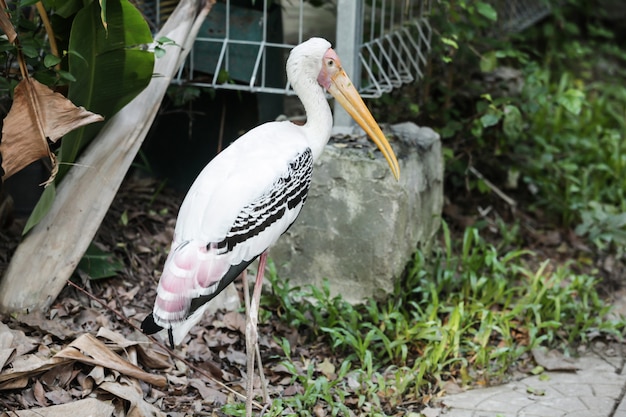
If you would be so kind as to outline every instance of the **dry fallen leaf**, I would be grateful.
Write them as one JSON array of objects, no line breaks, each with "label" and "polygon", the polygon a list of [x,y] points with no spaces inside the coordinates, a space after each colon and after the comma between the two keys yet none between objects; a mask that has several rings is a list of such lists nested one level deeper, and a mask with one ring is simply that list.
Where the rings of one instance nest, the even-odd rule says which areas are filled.
[{"label": "dry fallen leaf", "polygon": [[230,311],[223,315],[222,321],[223,325],[229,330],[238,331],[242,334],[245,334],[246,320],[245,316],[241,313],[234,311]]},{"label": "dry fallen leaf", "polygon": [[[103,417],[110,417],[115,409],[110,401],[103,401],[93,398],[88,398],[65,404],[43,408],[27,410],[19,410],[11,411],[11,416],[22,417],[55,417],[78,416]],[[1,414],[4,417],[6,414]]]},{"label": "dry fallen leaf", "polygon": [[17,38],[17,34],[13,25],[10,19],[10,17],[7,11],[8,9],[4,1],[3,1],[1,5],[0,12],[0,30],[6,34],[8,41],[13,44]]},{"label": "dry fallen leaf", "polygon": [[220,357],[225,357],[231,364],[235,364],[244,365],[247,363],[247,358],[245,353],[230,346],[225,353],[220,352]]},{"label": "dry fallen leaf", "polygon": [[46,393],[40,381],[36,380],[34,383],[33,388],[33,394],[39,405],[43,407],[47,406],[48,402],[45,395]]},{"label": "dry fallen leaf", "polygon": [[125,400],[129,401],[131,405],[126,416],[133,417],[164,417],[165,415],[158,409],[144,400],[141,388],[134,386],[128,381],[119,382],[104,382],[99,388]]},{"label": "dry fallen leaf", "polygon": [[455,380],[449,380],[444,383],[443,388],[446,394],[457,394],[463,392],[463,391],[462,387],[457,384]]},{"label": "dry fallen leaf", "polygon": [[0,371],[9,360],[13,354],[15,350],[13,346],[14,335],[8,327],[4,324],[0,322]]},{"label": "dry fallen leaf", "polygon": [[67,387],[70,382],[75,378],[76,374],[74,371],[74,365],[71,361],[66,364],[64,364],[51,369],[44,373],[40,378],[41,382],[48,386],[58,386],[63,388]]},{"label": "dry fallen leaf", "polygon": [[197,389],[204,401],[211,402],[217,405],[221,405],[226,404],[227,399],[227,395],[211,387],[207,386],[205,382],[197,378],[190,378],[189,381],[189,385]]},{"label": "dry fallen leaf", "polygon": [[579,369],[579,368],[574,359],[566,357],[560,352],[553,350],[548,351],[546,348],[535,348],[531,350],[531,352],[537,364],[550,371],[565,371],[574,372]]},{"label": "dry fallen leaf", "polygon": [[112,348],[114,347],[116,348],[123,349],[132,346],[138,345],[139,342],[126,339],[124,336],[109,329],[105,327],[102,327],[98,330],[97,337],[106,339],[112,342],[116,346],[108,346]]},{"label": "dry fallen leaf", "polygon": [[104,120],[102,116],[90,112],[81,107],[77,107],[69,100],[60,94],[53,91],[48,87],[31,78],[25,78],[15,87],[13,104],[8,114],[4,120],[0,145],[0,154],[2,155],[3,181],[32,162],[45,157],[49,157],[53,164],[52,178],[55,174],[56,160],[49,148],[47,140],[55,142],[65,134],[75,129],[88,124]]},{"label": "dry fallen leaf", "polygon": [[30,376],[22,376],[0,383],[0,391],[7,390],[13,390],[25,388],[29,385]]},{"label": "dry fallen leaf", "polygon": [[70,329],[67,326],[62,320],[50,320],[46,318],[45,314],[39,311],[34,311],[27,314],[20,314],[16,315],[16,318],[19,322],[40,330],[45,333],[49,333],[61,340],[72,339],[77,336],[77,332]]},{"label": "dry fallen leaf", "polygon": [[56,358],[70,359],[93,365],[101,366],[144,381],[153,385],[161,387],[165,386],[166,380],[164,377],[150,374],[145,372],[136,366],[127,361],[112,351],[103,343],[90,334],[84,334],[54,356]]},{"label": "dry fallen leaf", "polygon": [[[56,357],[43,359],[33,354],[18,357],[11,363],[11,367],[4,370],[0,374],[0,383],[2,383],[35,375],[42,372],[67,362],[67,359],[57,358]],[[10,389],[3,384],[0,389]]]},{"label": "dry fallen leaf", "polygon": [[332,381],[336,379],[335,368],[335,367],[330,361],[327,357],[321,363],[317,364],[316,369],[317,371],[322,373],[328,380]]},{"label": "dry fallen leaf", "polygon": [[[26,336],[24,332],[20,330],[14,330],[2,323],[0,323],[0,349],[13,349],[15,352],[14,358],[34,351],[39,344],[39,341],[32,337]],[[4,363],[0,362],[0,369],[5,365],[9,364],[10,360]]]},{"label": "dry fallen leaf", "polygon": [[138,356],[139,361],[149,368],[154,369],[167,369],[173,367],[169,360],[169,356],[167,353],[158,351],[150,347],[145,347],[140,345],[137,350]]},{"label": "dry fallen leaf", "polygon": [[419,414],[417,413],[411,413],[406,417],[411,417],[415,416],[416,417],[420,416],[427,417],[438,417],[441,415],[442,411],[443,410],[439,409],[427,406],[426,408],[422,410]]},{"label": "dry fallen leaf", "polygon": [[52,404],[57,405],[68,403],[72,401],[72,397],[69,392],[56,386],[48,387],[49,391],[45,393],[45,398],[49,400]]}]

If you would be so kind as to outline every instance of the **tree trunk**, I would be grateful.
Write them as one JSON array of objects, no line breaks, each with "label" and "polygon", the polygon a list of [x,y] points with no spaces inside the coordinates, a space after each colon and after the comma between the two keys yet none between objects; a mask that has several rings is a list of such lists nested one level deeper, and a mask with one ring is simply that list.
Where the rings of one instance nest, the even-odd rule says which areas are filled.
[{"label": "tree trunk", "polygon": [[0,282],[0,310],[7,312],[21,312],[30,310],[47,309],[62,290],[96,233],[125,175],[141,145],[156,115],[168,85],[193,45],[199,29],[215,0],[181,0],[177,8],[154,39],[166,36],[177,44],[166,47],[166,55],[156,60],[154,71],[156,75],[146,89],[108,121],[99,134],[59,185],[53,206],[45,218],[33,228],[17,249],[4,276]]}]

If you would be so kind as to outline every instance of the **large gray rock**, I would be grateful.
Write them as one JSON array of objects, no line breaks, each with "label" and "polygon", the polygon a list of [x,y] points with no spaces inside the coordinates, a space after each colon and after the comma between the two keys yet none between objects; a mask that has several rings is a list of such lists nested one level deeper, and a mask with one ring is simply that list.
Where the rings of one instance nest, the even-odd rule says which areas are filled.
[{"label": "large gray rock", "polygon": [[280,279],[290,279],[292,285],[321,285],[326,277],[329,281],[332,294],[342,294],[347,301],[358,303],[370,297],[381,297],[393,290],[394,279],[400,276],[416,248],[429,246],[439,226],[443,200],[443,162],[439,135],[429,128],[420,128],[411,122],[392,126],[392,131],[398,140],[392,142],[401,166],[401,177],[399,183],[395,180],[381,154],[369,146],[365,139],[333,141],[327,146],[323,155],[314,168],[313,180],[307,202],[297,221],[270,251],[270,257],[274,260]]}]

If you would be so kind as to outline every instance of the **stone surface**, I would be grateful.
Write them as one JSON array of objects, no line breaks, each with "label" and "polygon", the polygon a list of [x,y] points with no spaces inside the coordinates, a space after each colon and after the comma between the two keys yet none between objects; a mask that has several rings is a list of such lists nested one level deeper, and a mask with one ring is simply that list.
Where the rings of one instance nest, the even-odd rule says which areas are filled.
[{"label": "stone surface", "polygon": [[518,381],[495,387],[471,390],[458,394],[443,397],[441,401],[441,416],[467,417],[500,416],[549,417],[555,416],[579,417],[626,417],[626,405],[623,398],[626,385],[626,377],[623,373],[623,363],[616,367],[606,360],[606,357],[590,353],[575,360],[578,370],[574,372],[547,372],[540,376],[530,376]]},{"label": "stone surface", "polygon": [[419,127],[413,124],[393,125],[392,130],[398,139],[391,141],[400,163],[401,177],[399,182],[394,179],[384,158],[362,140],[351,140],[329,144],[314,169],[313,181],[306,204],[297,221],[270,251],[270,257],[274,260],[280,279],[289,279],[293,285],[320,285],[328,278],[332,294],[341,293],[349,302],[359,302],[369,297],[381,297],[393,290],[394,278],[400,276],[418,246],[429,246],[439,226],[443,200],[443,163],[439,136],[432,129]]}]

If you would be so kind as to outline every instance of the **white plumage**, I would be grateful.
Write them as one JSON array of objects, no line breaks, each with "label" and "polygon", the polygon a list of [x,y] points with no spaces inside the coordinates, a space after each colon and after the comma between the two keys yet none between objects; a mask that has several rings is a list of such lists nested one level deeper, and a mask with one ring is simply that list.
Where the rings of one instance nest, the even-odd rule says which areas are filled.
[{"label": "white plumage", "polygon": [[179,345],[190,328],[201,318],[207,302],[244,270],[247,265],[273,245],[296,219],[306,199],[314,160],[318,159],[331,134],[332,116],[325,94],[325,88],[345,107],[370,135],[385,155],[397,178],[399,171],[395,156],[350,81],[341,68],[339,59],[325,39],[312,38],[293,49],[287,63],[287,77],[305,107],[307,119],[305,126],[298,126],[287,121],[266,123],[246,133],[213,159],[203,170],[193,184],[183,202],[178,216],[173,243],[160,280],[153,314],[146,318],[141,328],[149,334],[164,328],[170,330],[170,340]]}]

